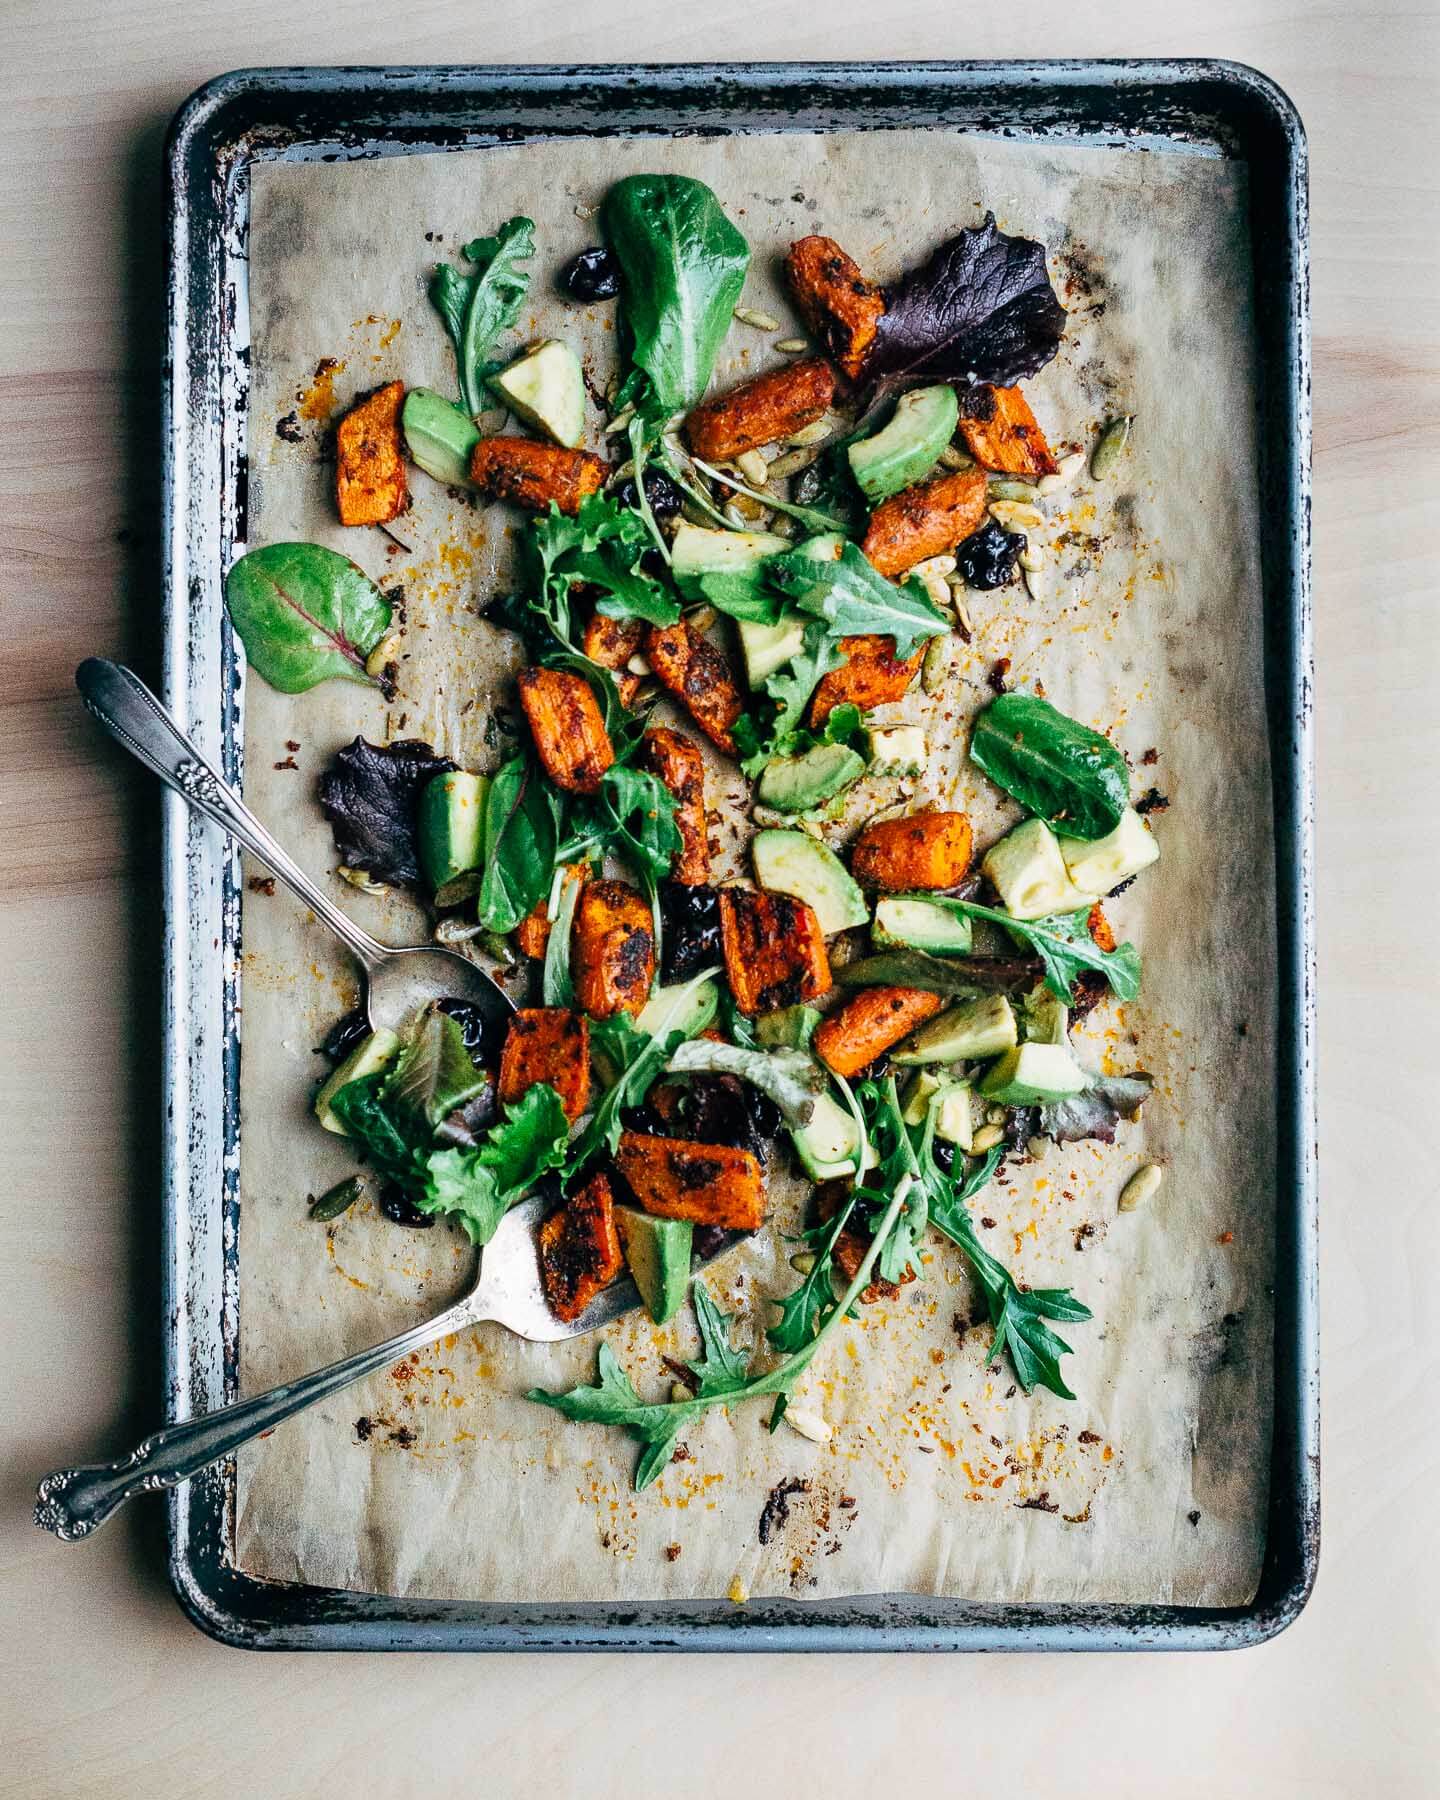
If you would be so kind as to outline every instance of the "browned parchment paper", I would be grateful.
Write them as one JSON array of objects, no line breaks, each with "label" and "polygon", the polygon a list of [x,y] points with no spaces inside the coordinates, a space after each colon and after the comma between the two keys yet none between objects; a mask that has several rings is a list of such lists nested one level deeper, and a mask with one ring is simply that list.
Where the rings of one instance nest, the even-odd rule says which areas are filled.
[{"label": "browned parchment paper", "polygon": [[[530,1348],[489,1327],[453,1339],[288,1424],[240,1457],[235,1557],[252,1574],[412,1596],[584,1600],[918,1591],[977,1597],[1238,1604],[1254,1591],[1263,1545],[1270,1423],[1273,903],[1267,752],[1262,708],[1253,373],[1243,173],[1218,159],[993,142],[935,131],[527,146],[359,164],[257,167],[252,228],[251,544],[302,537],[335,546],[405,593],[405,664],[397,702],[342,683],[292,699],[247,682],[246,794],[295,853],[369,929],[403,940],[424,930],[418,910],[344,887],[314,793],[325,758],[352,735],[421,735],[471,767],[490,765],[513,646],[476,616],[506,575],[513,516],[456,500],[417,472],[403,553],[378,531],[344,531],[334,520],[322,428],[360,392],[387,378],[454,391],[449,345],[424,296],[430,265],[514,211],[534,217],[541,251],[521,333],[576,342],[601,386],[613,368],[613,309],[561,303],[553,271],[597,234],[588,214],[619,174],[661,167],[711,183],[755,249],[745,300],[793,324],[777,265],[792,237],[824,229],[884,280],[991,206],[1005,228],[1044,239],[1071,322],[1065,351],[1028,390],[1052,441],[1085,445],[1113,412],[1137,414],[1134,449],[1103,488],[1084,479],[1052,509],[1049,598],[973,595],[974,643],[956,648],[943,695],[912,694],[896,715],[927,718],[933,765],[916,792],[970,809],[983,844],[1007,817],[964,757],[964,729],[998,657],[1066,710],[1110,731],[1172,805],[1154,820],[1164,860],[1109,909],[1146,957],[1141,1001],[1094,1015],[1081,1046],[1097,1064],[1153,1071],[1157,1095],[1114,1147],[1083,1144],[1013,1168],[978,1204],[984,1239],[1030,1285],[1070,1284],[1094,1309],[1094,1323],[1066,1329],[1075,1402],[1017,1394],[1004,1367],[984,1369],[989,1340],[957,1251],[937,1241],[926,1278],[846,1331],[813,1365],[796,1400],[835,1426],[828,1445],[763,1429],[764,1407],[713,1411],[652,1490],[630,1492],[634,1447],[620,1432],[569,1424],[525,1401],[525,1389],[591,1379],[595,1344]],[[284,895],[247,892],[244,906],[240,1299],[242,1392],[251,1393],[415,1322],[462,1283],[470,1252],[446,1227],[407,1233],[365,1208],[327,1228],[307,1221],[305,1200],[353,1168],[353,1154],[308,1114],[323,1029],[355,993],[345,961]],[[769,1321],[763,1295],[794,1284],[781,1243],[765,1235],[712,1271],[712,1285],[751,1338]],[[661,1355],[693,1352],[689,1318],[659,1332],[643,1321],[614,1331],[615,1348],[644,1393],[666,1391]],[[768,336],[737,322],[716,371],[721,385],[776,358]],[[1145,1212],[1116,1214],[1126,1174],[1151,1157],[1167,1165],[1166,1186]],[[763,1547],[756,1528],[770,1489],[792,1476],[810,1484]],[[724,776],[709,789],[727,855],[739,857]],[[867,782],[851,806],[859,814],[896,799],[896,784]]]}]

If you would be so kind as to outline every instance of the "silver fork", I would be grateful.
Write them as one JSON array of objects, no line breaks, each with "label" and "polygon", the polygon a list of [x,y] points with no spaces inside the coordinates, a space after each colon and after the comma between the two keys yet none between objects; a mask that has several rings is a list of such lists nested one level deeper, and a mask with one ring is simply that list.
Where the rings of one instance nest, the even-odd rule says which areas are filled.
[{"label": "silver fork", "polygon": [[[87,1537],[134,1494],[171,1489],[303,1409],[444,1336],[481,1323],[496,1323],[530,1342],[556,1342],[592,1332],[635,1310],[642,1302],[628,1275],[604,1290],[575,1322],[563,1322],[552,1313],[541,1288],[535,1231],[546,1205],[542,1198],[530,1198],[510,1210],[480,1256],[474,1283],[461,1299],[437,1315],[389,1339],[299,1379],[216,1412],[169,1426],[144,1439],[129,1456],[109,1462],[53,1471],[38,1484],[35,1523],[68,1543]],[[744,1233],[728,1233],[702,1267],[740,1242]]]}]

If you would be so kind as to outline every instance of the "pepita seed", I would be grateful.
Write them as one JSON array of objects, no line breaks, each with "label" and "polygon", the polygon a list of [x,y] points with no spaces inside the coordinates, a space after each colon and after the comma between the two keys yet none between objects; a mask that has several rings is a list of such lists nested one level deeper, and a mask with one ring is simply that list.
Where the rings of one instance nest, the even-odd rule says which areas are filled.
[{"label": "pepita seed", "polygon": [[1015,502],[1032,503],[1037,490],[1036,484],[1012,478],[992,478],[989,483],[989,494],[992,500]]},{"label": "pepita seed", "polygon": [[1133,415],[1125,415],[1110,421],[1103,429],[1090,459],[1090,471],[1092,478],[1098,481],[1105,479],[1114,467],[1127,445],[1133,422]]},{"label": "pepita seed", "polygon": [[769,480],[784,479],[797,474],[815,462],[823,452],[818,445],[786,451],[768,465],[767,474]]},{"label": "pepita seed", "polygon": [[607,424],[604,429],[604,436],[615,435],[625,431],[634,415],[636,410],[635,405],[628,405],[619,412]]},{"label": "pepita seed", "polygon": [[485,953],[507,968],[515,966],[517,958],[509,938],[506,934],[488,929],[481,934],[480,943]]},{"label": "pepita seed", "polygon": [[670,1390],[670,1398],[672,1402],[682,1402],[690,1400],[695,1397],[692,1391],[682,1383],[674,1382]]},{"label": "pepita seed", "polygon": [[910,574],[918,576],[928,596],[938,608],[949,611],[951,604],[951,592],[943,574],[930,572],[922,572],[922,565],[911,569]]},{"label": "pepita seed", "polygon": [[817,1261],[816,1255],[808,1251],[801,1251],[790,1257],[790,1266],[797,1272],[803,1275],[809,1275],[813,1270]]},{"label": "pepita seed", "polygon": [[726,511],[735,510],[745,523],[744,528],[752,528],[766,518],[767,510],[761,502],[745,494],[735,494]]},{"label": "pepita seed", "polygon": [[1010,529],[1026,530],[1039,528],[1045,524],[1044,515],[1033,504],[1001,500],[990,503],[988,511],[998,522]]},{"label": "pepita seed", "polygon": [[1043,1137],[1036,1136],[1030,1138],[1027,1142],[1027,1151],[1030,1156],[1037,1159],[1044,1156],[1048,1147],[1049,1140]]},{"label": "pepita seed", "polygon": [[594,216],[594,209],[584,204],[577,204],[574,208],[574,216],[583,221],[588,220]]},{"label": "pepita seed", "polygon": [[722,510],[723,515],[727,522],[735,528],[741,530],[748,529],[749,521],[746,515],[741,511],[737,499],[725,505]]},{"label": "pepita seed", "polygon": [[402,644],[399,632],[392,632],[384,635],[366,658],[365,671],[372,679],[377,679],[383,674],[387,664],[397,659]]},{"label": "pepita seed", "polygon": [[944,689],[948,675],[950,656],[950,638],[942,634],[931,640],[926,649],[922,665],[922,690],[930,695]]},{"label": "pepita seed", "polygon": [[653,672],[650,663],[642,654],[637,653],[630,657],[626,665],[628,673],[638,676],[646,676]]},{"label": "pepita seed", "polygon": [[973,458],[953,444],[949,444],[942,449],[938,459],[941,466],[951,471],[960,471],[974,466]]},{"label": "pepita seed", "polygon": [[1026,546],[1019,555],[1018,561],[1021,568],[1028,571],[1037,571],[1044,567],[1044,557],[1040,549],[1027,539]]},{"label": "pepita seed", "polygon": [[1022,578],[1027,591],[1032,600],[1043,602],[1048,596],[1048,574],[1043,568],[1031,568],[1027,567],[1022,570]]},{"label": "pepita seed", "polygon": [[1006,1116],[1004,1107],[992,1106],[987,1108],[986,1117],[987,1123],[994,1125],[1004,1125]]},{"label": "pepita seed", "polygon": [[832,1427],[823,1417],[806,1409],[788,1406],[783,1416],[785,1422],[799,1434],[817,1443],[827,1443],[833,1435]]},{"label": "pepita seed", "polygon": [[753,487],[763,487],[769,478],[769,465],[761,454],[756,450],[746,450],[735,457],[735,466],[741,476]]},{"label": "pepita seed", "polygon": [[310,1219],[324,1221],[332,1220],[342,1215],[363,1195],[365,1186],[363,1179],[357,1175],[343,1180],[333,1186],[312,1203],[308,1215]]},{"label": "pepita seed", "polygon": [[1084,452],[1074,452],[1060,460],[1054,473],[1042,477],[1037,484],[1037,492],[1043,496],[1060,492],[1071,486],[1085,466],[1086,460]]},{"label": "pepita seed", "polygon": [[434,941],[443,945],[454,945],[466,943],[482,934],[486,928],[475,922],[468,922],[456,916],[448,916],[437,921],[432,934]]},{"label": "pepita seed", "polygon": [[795,537],[800,529],[798,521],[786,514],[777,514],[771,521],[768,528],[773,534],[788,539]]},{"label": "pepita seed", "polygon": [[687,622],[694,631],[703,633],[713,626],[718,616],[715,607],[703,603],[687,613]]},{"label": "pepita seed", "polygon": [[972,1142],[972,1151],[977,1154],[982,1154],[999,1145],[1005,1139],[1002,1126],[991,1124],[983,1127],[975,1133]]},{"label": "pepita seed", "polygon": [[808,339],[796,337],[778,340],[775,347],[778,351],[789,354],[802,353],[809,348]]},{"label": "pepita seed", "polygon": [[943,578],[954,574],[958,568],[955,556],[943,554],[928,558],[913,566],[910,572],[924,579],[931,574]]},{"label": "pepita seed", "polygon": [[351,886],[365,893],[379,896],[389,892],[387,884],[375,880],[368,870],[343,864],[337,867],[337,874]]},{"label": "pepita seed", "polygon": [[779,330],[781,322],[767,313],[750,307],[735,307],[733,316],[740,322],[766,332]]},{"label": "pepita seed", "polygon": [[823,443],[833,434],[833,426],[829,421],[821,419],[813,421],[784,440],[789,448],[802,448]]},{"label": "pepita seed", "polygon": [[1163,1182],[1163,1168],[1154,1163],[1143,1165],[1126,1182],[1119,1197],[1118,1210],[1127,1213],[1137,1210],[1153,1198]]}]

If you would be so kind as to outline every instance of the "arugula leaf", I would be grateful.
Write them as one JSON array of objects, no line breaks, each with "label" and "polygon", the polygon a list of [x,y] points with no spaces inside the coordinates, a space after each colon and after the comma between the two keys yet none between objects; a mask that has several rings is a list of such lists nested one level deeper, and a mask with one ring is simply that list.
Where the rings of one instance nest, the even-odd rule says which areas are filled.
[{"label": "arugula leaf", "polygon": [[652,542],[642,517],[600,492],[586,498],[575,516],[563,515],[553,501],[547,514],[534,518],[524,541],[529,586],[528,604],[565,648],[575,650],[569,597],[572,583],[584,582],[602,591],[596,610],[611,618],[638,618],[660,625],[673,624],[681,615],[677,597],[641,569],[641,563]]},{"label": "arugula leaf", "polygon": [[411,1194],[420,1211],[444,1214],[457,1219],[475,1245],[489,1242],[508,1208],[523,1198],[543,1175],[564,1165],[570,1126],[559,1093],[547,1083],[536,1083],[514,1104],[506,1108],[505,1117],[490,1129],[477,1149],[432,1149],[426,1161],[427,1189]]},{"label": "arugula leaf", "polygon": [[722,1073],[735,1075],[769,1096],[790,1126],[801,1127],[809,1123],[814,1111],[815,1095],[824,1088],[825,1078],[811,1057],[802,1050],[786,1049],[761,1050],[697,1038],[681,1045],[667,1063],[667,1073]]},{"label": "arugula leaf", "polygon": [[[773,512],[780,512],[796,519],[811,533],[821,534],[844,533],[850,528],[847,520],[797,502],[784,500],[769,491],[760,493],[725,471],[692,454],[689,459],[693,467],[731,491],[757,501]],[[731,523],[721,515],[712,515],[720,517],[729,528]]]},{"label": "arugula leaf", "polygon": [[487,797],[483,834],[483,875],[477,903],[477,920],[485,929],[503,933],[512,930],[549,891],[555,865],[561,810],[560,798],[531,759],[521,754],[503,764],[492,779]]},{"label": "arugula leaf", "polygon": [[863,1082],[857,1092],[870,1140],[880,1156],[877,1165],[862,1176],[858,1189],[861,1199],[872,1205],[881,1205],[903,1180],[908,1187],[907,1200],[877,1264],[880,1277],[898,1284],[910,1267],[920,1274],[919,1250],[928,1220],[928,1195],[910,1134],[901,1114],[894,1075],[890,1075],[883,1083]]},{"label": "arugula leaf", "polygon": [[732,728],[743,772],[752,778],[776,755],[791,754],[800,743],[804,712],[821,678],[846,660],[823,620],[815,619],[806,628],[802,649],[788,664],[767,679],[764,689],[772,704],[768,716],[742,715]]},{"label": "arugula leaf", "polygon": [[575,994],[570,965],[571,941],[574,911],[589,870],[589,864],[583,861],[558,868],[551,889],[549,911],[551,922],[542,969],[542,1004],[547,1007],[568,1009],[574,1006]]},{"label": "arugula leaf", "polygon": [[1137,949],[1127,941],[1112,951],[1103,951],[1088,934],[1088,910],[1029,921],[1016,920],[1007,913],[959,899],[954,903],[969,916],[984,919],[1003,927],[1011,936],[1034,949],[1041,961],[1048,987],[1067,1004],[1073,1003],[1075,978],[1086,968],[1104,973],[1118,999],[1133,1000],[1139,993],[1142,965]]},{"label": "arugula leaf", "polygon": [[696,1399],[727,1397],[746,1382],[748,1357],[745,1352],[735,1350],[730,1342],[729,1317],[721,1312],[705,1284],[697,1281],[693,1288],[693,1301],[697,1324],[705,1354],[703,1358],[688,1361],[686,1366],[697,1379]]},{"label": "arugula leaf", "polygon": [[705,574],[698,577],[697,586],[702,599],[719,611],[737,620],[772,625],[778,623],[786,607],[780,595],[765,589],[763,564],[746,570]]},{"label": "arugula leaf", "polygon": [[1039,697],[1016,692],[1000,695],[977,716],[972,729],[969,758],[994,782],[1036,816],[1070,836],[1095,840],[1117,827],[1129,803],[1129,774],[1123,755],[1106,737],[1068,717]]},{"label": "arugula leaf", "polygon": [[857,1194],[853,1188],[843,1204],[829,1221],[804,1235],[816,1241],[815,1263],[798,1287],[780,1300],[781,1316],[766,1334],[775,1349],[787,1353],[798,1351],[816,1335],[824,1308],[833,1302],[834,1256],[835,1248],[857,1204]]},{"label": "arugula leaf", "polygon": [[744,285],[751,255],[745,239],[726,216],[713,192],[700,181],[674,174],[636,174],[611,186],[602,209],[606,237],[623,273],[623,317],[629,333],[632,368],[616,399],[619,406],[635,404],[655,437],[674,413],[688,411],[703,395]]},{"label": "arugula leaf", "polygon": [[231,624],[244,646],[249,667],[269,685],[283,693],[300,693],[329,678],[379,685],[366,671],[366,659],[390,627],[392,607],[368,576],[349,559],[321,545],[284,542],[250,551],[234,562],[226,578],[225,601]]},{"label": "arugula leaf", "polygon": [[[833,970],[836,983],[845,986],[905,986],[944,995],[963,996],[988,991],[1008,991],[1033,981],[1038,971],[1036,963],[1028,959],[973,956],[939,957],[907,947],[878,952]],[[951,909],[962,909],[963,902],[951,901]]]},{"label": "arugula leaf", "polygon": [[894,639],[896,658],[907,658],[921,641],[951,631],[952,623],[934,604],[917,581],[896,586],[877,571],[858,545],[847,540],[839,557],[819,563],[800,552],[782,552],[766,560],[767,577],[792,598],[797,606],[824,619],[834,636],[873,634],[888,635]]},{"label": "arugula leaf", "polygon": [[463,258],[475,266],[475,273],[463,273],[452,265],[437,265],[431,280],[430,296],[455,346],[458,378],[463,402],[473,418],[486,410],[485,378],[496,369],[486,366],[485,357],[499,335],[517,322],[529,282],[529,274],[517,266],[534,254],[534,225],[530,219],[518,215],[505,221],[493,237],[473,240],[464,246]]},{"label": "arugula leaf", "polygon": [[677,803],[669,789],[654,775],[617,760],[606,772],[595,795],[573,797],[568,808],[567,837],[559,852],[559,859],[567,862],[584,855],[600,859],[614,853],[627,859],[649,881],[657,881],[669,875],[672,858],[682,842],[675,818]]},{"label": "arugula leaf", "polygon": [[431,1134],[414,1130],[413,1124],[401,1124],[383,1098],[388,1071],[357,1079],[340,1088],[330,1104],[350,1136],[362,1145],[379,1175],[396,1182],[410,1194],[424,1191],[428,1180],[426,1165]]},{"label": "arugula leaf", "polygon": [[446,1117],[478,1095],[488,1084],[488,1077],[469,1057],[458,1022],[432,1002],[423,1010],[394,1064],[386,1073],[383,1097],[399,1118],[421,1133],[439,1126]]}]

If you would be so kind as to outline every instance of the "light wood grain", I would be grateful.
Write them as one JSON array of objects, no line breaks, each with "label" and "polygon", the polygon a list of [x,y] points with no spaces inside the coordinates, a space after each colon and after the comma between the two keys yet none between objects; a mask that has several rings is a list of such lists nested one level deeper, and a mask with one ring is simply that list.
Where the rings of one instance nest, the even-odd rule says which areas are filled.
[{"label": "light wood grain", "polygon": [[[930,0],[883,8],[836,0],[824,11],[743,0],[727,9],[537,0],[522,8],[422,0],[400,11],[328,3],[9,0],[0,77],[0,959],[6,982],[0,1081],[4,1095],[0,1563],[0,1796],[585,1794],[588,1798],[730,1791],[736,1769],[756,1793],[946,1792],[992,1785],[1086,1796],[1425,1796],[1437,1793],[1436,1379],[1439,1374],[1433,1151],[1440,706],[1435,556],[1440,536],[1440,170],[1433,142],[1440,22],[1434,5],[1345,8],[1271,0],[1156,6],[1137,0],[963,9]],[[83,653],[118,653],[155,672],[161,145],[165,118],[198,81],[227,67],[258,63],[1172,53],[1229,56],[1260,65],[1291,92],[1308,124],[1314,168],[1325,1355],[1326,1538],[1318,1594],[1294,1630],[1266,1649],[1229,1657],[931,1660],[257,1658],[223,1650],[193,1633],[164,1590],[156,1517],[138,1510],[86,1547],[59,1548],[28,1525],[29,1490],[46,1465],[128,1443],[154,1418],[158,1336],[156,1262],[158,943],[154,796],[80,715],[70,671]]]}]

